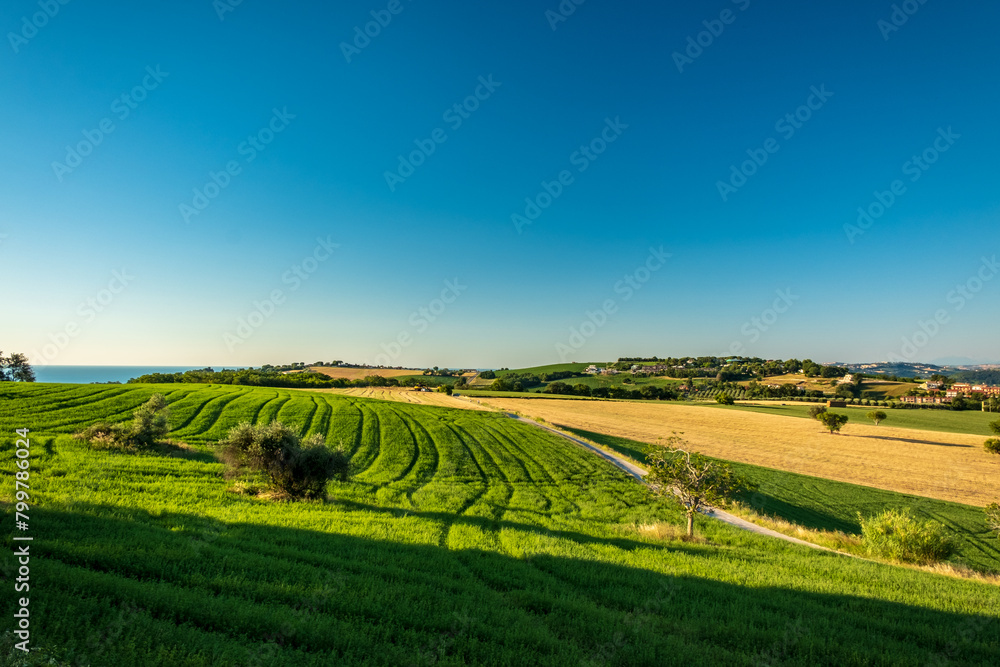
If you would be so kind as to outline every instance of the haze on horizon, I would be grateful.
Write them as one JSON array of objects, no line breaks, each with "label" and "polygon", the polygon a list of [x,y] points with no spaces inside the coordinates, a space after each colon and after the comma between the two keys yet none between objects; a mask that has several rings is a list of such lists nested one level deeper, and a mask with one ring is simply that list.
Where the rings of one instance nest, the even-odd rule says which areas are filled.
[{"label": "haze on horizon", "polygon": [[837,5],[721,0],[683,5],[537,2],[436,6],[407,1],[307,3],[68,3],[40,19],[37,1],[17,0],[1,7],[0,88],[13,103],[1,108],[3,214],[0,218],[1,350],[27,353],[33,365],[255,365],[332,359],[414,367],[509,367],[651,355],[744,355],[836,361],[998,360],[1000,215],[996,170],[1000,109],[996,5],[926,3],[846,2]]}]

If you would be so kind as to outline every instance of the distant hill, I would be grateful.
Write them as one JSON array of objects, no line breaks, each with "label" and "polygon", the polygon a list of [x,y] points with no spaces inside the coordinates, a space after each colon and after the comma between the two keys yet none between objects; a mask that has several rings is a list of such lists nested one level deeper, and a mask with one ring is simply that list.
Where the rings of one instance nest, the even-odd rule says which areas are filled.
[{"label": "distant hill", "polygon": [[903,377],[928,377],[934,374],[949,374],[949,370],[945,367],[931,364],[913,363],[867,362],[869,363],[857,363],[845,364],[851,372],[859,372],[867,374],[873,374]]},{"label": "distant hill", "polygon": [[955,380],[975,384],[1000,385],[1000,369],[984,370],[960,371],[955,373],[950,376]]}]

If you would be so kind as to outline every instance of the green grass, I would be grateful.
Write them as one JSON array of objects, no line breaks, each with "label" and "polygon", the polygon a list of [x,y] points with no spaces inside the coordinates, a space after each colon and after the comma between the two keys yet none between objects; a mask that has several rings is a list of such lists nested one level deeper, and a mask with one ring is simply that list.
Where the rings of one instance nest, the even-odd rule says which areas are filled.
[{"label": "green grass", "polygon": [[563,372],[567,371],[580,372],[584,371],[587,367],[593,364],[603,368],[606,362],[587,362],[585,363],[570,363],[552,364],[540,366],[506,370],[507,371],[496,371],[497,377],[502,377],[508,374],[514,373],[523,374],[533,374],[538,375],[546,373]]},{"label": "green grass", "polygon": [[[886,426],[934,431],[982,435],[985,439],[991,433],[988,423],[1000,419],[1000,414],[975,411],[960,411],[925,409],[893,409],[870,406],[849,406],[845,408],[835,408],[850,417],[850,423],[873,424],[865,416],[869,411],[880,410],[886,413],[888,417],[882,424]],[[713,408],[727,410],[741,410],[804,418],[811,418],[808,413],[811,404],[787,402],[782,406],[780,399],[772,404],[752,405],[741,403],[731,406],[711,404]]]},{"label": "green grass", "polygon": [[[413,665],[836,664],[840,665],[995,664],[1000,660],[1000,588],[834,555],[754,535],[699,516],[696,527],[705,542],[662,541],[640,535],[634,524],[682,521],[678,508],[654,503],[638,484],[600,458],[556,436],[499,415],[295,391],[233,387],[130,386],[123,392],[0,384],[0,449],[6,502],[12,500],[14,427],[31,427],[31,625],[33,646],[73,665]],[[350,443],[357,472],[351,483],[331,485],[329,502],[278,503],[229,492],[211,443],[225,425],[244,419],[263,421],[274,415],[298,419],[300,429]],[[81,426],[141,403],[156,389],[169,394],[177,430],[192,449],[176,448],[161,456],[91,451],[68,435]],[[13,577],[12,543],[7,532],[3,576]],[[11,619],[13,596],[5,596],[3,614]]]},{"label": "green grass", "polygon": [[[745,478],[757,486],[757,491],[740,499],[759,513],[780,518],[809,528],[857,534],[861,532],[857,514],[872,516],[886,509],[910,509],[916,518],[940,521],[958,540],[958,551],[951,561],[985,572],[1000,572],[1000,540],[987,524],[982,508],[782,471],[738,462],[724,461]],[[645,463],[644,443],[623,438],[560,426],[564,430],[614,450],[641,464]]]}]

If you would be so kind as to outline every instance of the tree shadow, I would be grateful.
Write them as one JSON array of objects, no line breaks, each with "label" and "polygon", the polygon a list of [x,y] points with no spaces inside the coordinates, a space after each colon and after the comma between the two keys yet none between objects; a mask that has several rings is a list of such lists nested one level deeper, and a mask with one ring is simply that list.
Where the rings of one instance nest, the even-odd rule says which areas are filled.
[{"label": "tree shadow", "polygon": [[975,447],[973,445],[941,442],[925,440],[885,436],[867,435],[862,435],[850,434],[850,437],[859,438],[902,442],[916,444],[923,444],[946,447],[971,448]]},{"label": "tree shadow", "polygon": [[[787,584],[760,585],[762,581],[784,581],[747,568],[744,551],[723,552],[726,562],[697,563],[695,553],[636,561],[611,554],[604,560],[550,552],[515,558],[482,544],[459,549],[257,523],[223,522],[194,514],[148,511],[118,506],[80,504],[74,512],[34,508],[32,530],[47,537],[31,544],[32,563],[44,577],[32,578],[31,625],[34,647],[56,644],[69,662],[156,664],[156,656],[168,656],[172,664],[682,664],[686,665],[815,664],[818,655],[828,664],[1000,664],[1000,625],[995,615],[959,613],[877,599],[922,584],[929,597],[964,588],[968,600],[976,585],[840,558],[839,585],[852,594],[801,590],[810,584],[771,553],[761,553],[770,566],[788,568]],[[818,589],[833,564],[825,553],[795,562],[806,569],[814,561]],[[991,586],[975,589],[985,609],[997,609],[1000,596]],[[714,580],[692,573],[714,571]],[[719,579],[754,582],[746,586]]]}]

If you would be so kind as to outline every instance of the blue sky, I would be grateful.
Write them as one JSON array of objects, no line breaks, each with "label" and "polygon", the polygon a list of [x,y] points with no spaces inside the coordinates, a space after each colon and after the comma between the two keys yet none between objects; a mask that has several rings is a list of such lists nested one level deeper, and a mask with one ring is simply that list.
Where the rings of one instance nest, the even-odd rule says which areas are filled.
[{"label": "blue sky", "polygon": [[[1000,284],[992,257],[1000,252],[998,169],[1000,94],[994,3],[913,2],[894,17],[892,3],[699,2],[670,4],[587,1],[558,21],[559,2],[243,2],[223,12],[224,2],[70,3],[11,1],[1,8],[0,137],[0,249],[1,349],[27,352],[35,364],[258,364],[339,359],[412,366],[514,366],[639,355],[746,354],[826,360],[933,359],[952,355],[997,360]],[[526,200],[547,205],[526,225]],[[856,228],[859,206],[881,215]],[[399,165],[423,146],[412,172]],[[732,182],[731,167],[753,174]]]}]

